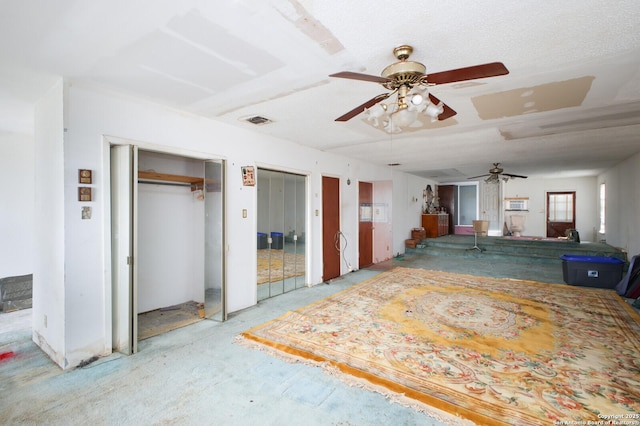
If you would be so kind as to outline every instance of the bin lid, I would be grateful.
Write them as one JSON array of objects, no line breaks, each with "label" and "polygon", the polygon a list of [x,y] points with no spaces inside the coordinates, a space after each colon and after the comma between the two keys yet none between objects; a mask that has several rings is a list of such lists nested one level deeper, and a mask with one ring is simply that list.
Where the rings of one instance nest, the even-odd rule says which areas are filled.
[{"label": "bin lid", "polygon": [[594,263],[615,264],[622,264],[625,262],[622,260],[614,257],[598,256],[590,256],[567,254],[565,254],[559,257],[564,261],[583,262]]}]

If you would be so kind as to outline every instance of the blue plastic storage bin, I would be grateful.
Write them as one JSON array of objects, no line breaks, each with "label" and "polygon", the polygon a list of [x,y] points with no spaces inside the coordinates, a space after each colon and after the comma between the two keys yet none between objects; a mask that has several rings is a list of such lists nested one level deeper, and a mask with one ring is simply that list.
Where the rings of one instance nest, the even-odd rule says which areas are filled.
[{"label": "blue plastic storage bin", "polygon": [[274,249],[283,249],[283,233],[281,232],[271,232],[271,237],[272,241],[271,248]]},{"label": "blue plastic storage bin", "polygon": [[268,246],[267,234],[265,233],[258,232],[257,235],[257,248],[260,249],[266,249]]},{"label": "blue plastic storage bin", "polygon": [[566,284],[581,286],[612,289],[618,284],[622,277],[622,272],[624,261],[617,258],[601,256],[589,256],[566,254],[560,257],[563,262],[563,278]]}]

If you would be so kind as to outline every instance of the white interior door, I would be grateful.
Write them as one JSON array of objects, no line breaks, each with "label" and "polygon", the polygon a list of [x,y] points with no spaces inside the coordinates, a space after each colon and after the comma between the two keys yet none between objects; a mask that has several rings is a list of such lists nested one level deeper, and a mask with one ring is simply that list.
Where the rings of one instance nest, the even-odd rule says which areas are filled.
[{"label": "white interior door", "polygon": [[480,185],[481,192],[480,207],[479,205],[480,213],[479,219],[485,220],[489,220],[489,235],[500,236],[503,234],[503,221],[501,215],[501,193],[502,183],[487,183],[481,182]]},{"label": "white interior door", "polygon": [[111,172],[112,270],[112,345],[114,350],[127,354],[137,353],[137,268],[136,263],[137,246],[135,237],[137,214],[136,206],[137,194],[137,179],[133,179],[137,174],[137,147],[129,145],[113,145],[111,149]]}]

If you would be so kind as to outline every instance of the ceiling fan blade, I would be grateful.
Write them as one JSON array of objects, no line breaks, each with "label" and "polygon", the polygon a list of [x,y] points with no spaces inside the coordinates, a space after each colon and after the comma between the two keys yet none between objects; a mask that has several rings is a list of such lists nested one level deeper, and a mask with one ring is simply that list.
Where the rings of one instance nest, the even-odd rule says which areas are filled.
[{"label": "ceiling fan blade", "polygon": [[427,79],[428,83],[435,84],[442,84],[496,76],[508,74],[509,72],[502,62],[495,62],[486,64],[473,66],[440,72],[432,74],[428,74]]},{"label": "ceiling fan blade", "polygon": [[[450,107],[443,103],[444,110],[443,113],[438,116],[438,120],[440,121],[445,120],[456,115],[458,113],[457,112],[450,108]],[[429,97],[431,102],[437,105],[441,102],[439,99],[430,93],[429,92]]]},{"label": "ceiling fan blade", "polygon": [[480,178],[492,175],[490,174],[487,174],[478,176],[470,177],[467,179],[473,179]]},{"label": "ceiling fan blade", "polygon": [[365,109],[373,106],[385,99],[389,97],[392,93],[387,93],[379,95],[375,97],[362,104],[343,115],[334,120],[343,122],[347,121],[361,113],[365,111]]},{"label": "ceiling fan blade", "polygon": [[335,77],[342,78],[359,80],[380,83],[385,83],[393,81],[388,78],[377,76],[371,75],[344,71],[346,72],[340,72],[333,74],[329,75],[329,77]]},{"label": "ceiling fan blade", "polygon": [[526,179],[527,177],[527,176],[511,174],[506,173],[502,173],[502,175],[507,176],[514,178],[522,178]]}]

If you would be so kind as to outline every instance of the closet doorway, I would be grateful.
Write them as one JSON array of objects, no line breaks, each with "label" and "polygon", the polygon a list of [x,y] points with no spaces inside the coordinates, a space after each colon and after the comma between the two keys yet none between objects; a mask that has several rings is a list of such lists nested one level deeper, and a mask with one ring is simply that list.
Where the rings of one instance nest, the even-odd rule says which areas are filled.
[{"label": "closet doorway", "polygon": [[256,175],[257,193],[257,301],[263,300],[302,287],[306,286],[306,198],[306,176],[261,168],[258,168]]},{"label": "closet doorway", "polygon": [[143,151],[132,145],[112,145],[111,149],[111,164],[113,345],[114,349],[129,354],[137,352],[137,341],[208,318],[223,321],[225,317],[224,270],[224,215],[224,201],[223,190],[224,162],[220,160],[204,160],[151,151]]}]

